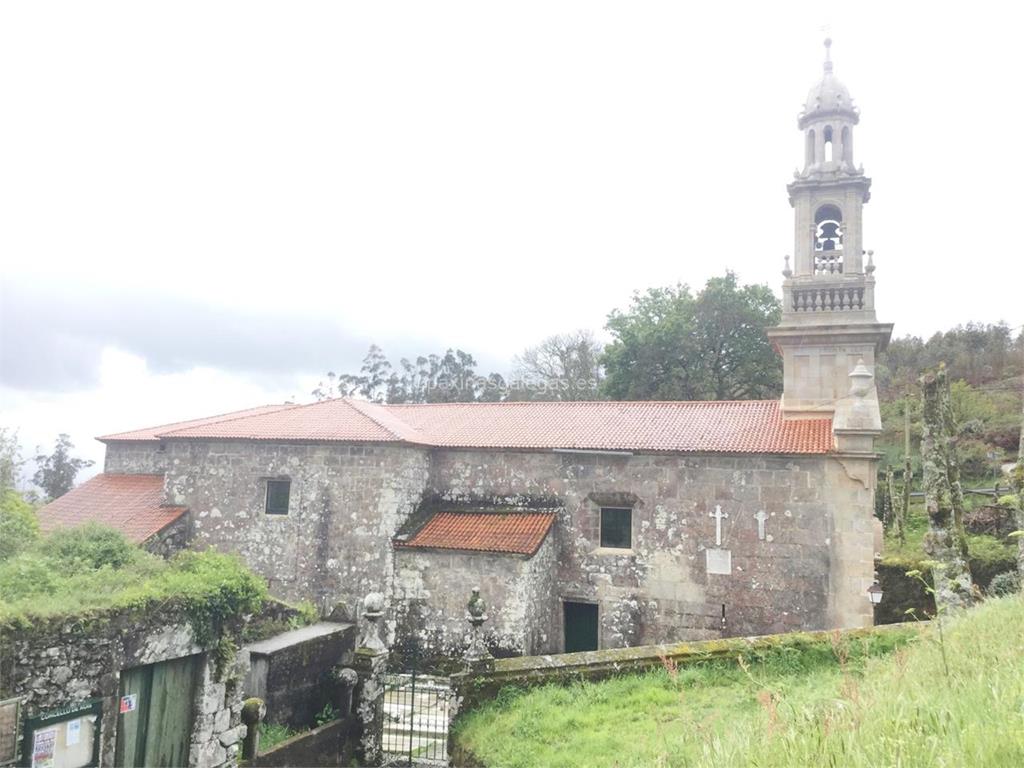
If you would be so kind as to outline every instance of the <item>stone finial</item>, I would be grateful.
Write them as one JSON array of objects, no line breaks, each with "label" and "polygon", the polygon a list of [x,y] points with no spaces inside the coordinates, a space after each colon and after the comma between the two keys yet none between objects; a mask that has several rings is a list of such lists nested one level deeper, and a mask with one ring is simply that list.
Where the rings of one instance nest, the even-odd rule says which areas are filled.
[{"label": "stone finial", "polygon": [[788,254],[784,256],[784,261],[785,265],[782,273],[784,277],[788,279],[793,275],[792,271],[790,267],[790,257]]},{"label": "stone finial", "polygon": [[363,616],[366,621],[363,635],[360,641],[360,646],[377,652],[385,652],[387,648],[380,636],[380,630],[378,624],[379,619],[383,616],[385,605],[385,599],[383,594],[378,592],[371,592],[363,599]]},{"label": "stone finial", "polygon": [[865,267],[865,272],[870,275],[874,272],[876,268],[873,262],[873,250],[867,250],[866,253],[868,258],[867,263]]},{"label": "stone finial", "polygon": [[831,73],[833,70],[833,65],[831,59],[830,50],[832,43],[831,37],[827,37],[824,39],[825,55],[825,59],[823,67],[825,73]]},{"label": "stone finial", "polygon": [[480,588],[474,588],[467,604],[467,612],[466,617],[471,626],[470,641],[463,658],[469,670],[479,670],[489,668],[493,665],[493,657],[490,653],[482,637],[481,626],[488,618],[486,611],[486,604],[480,595]]},{"label": "stone finial", "polygon": [[358,683],[358,673],[353,669],[349,667],[339,667],[332,669],[332,675],[342,686],[353,687]]},{"label": "stone finial", "polygon": [[481,597],[479,588],[473,588],[469,602],[467,604],[467,613],[470,619],[471,623],[477,620],[481,623],[487,619],[486,612],[486,604]]},{"label": "stone finial", "polygon": [[871,383],[874,377],[870,370],[866,366],[862,357],[849,375],[851,383],[850,394],[856,398],[862,399],[867,395],[870,390]]}]

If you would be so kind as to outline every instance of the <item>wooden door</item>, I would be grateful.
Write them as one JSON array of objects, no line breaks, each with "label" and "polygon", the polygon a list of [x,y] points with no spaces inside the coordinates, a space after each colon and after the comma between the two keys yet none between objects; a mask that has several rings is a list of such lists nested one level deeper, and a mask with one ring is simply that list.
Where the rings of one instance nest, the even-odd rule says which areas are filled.
[{"label": "wooden door", "polygon": [[193,656],[122,671],[120,697],[136,694],[136,706],[134,711],[119,714],[117,742],[115,757],[117,767],[145,766],[149,768],[169,768],[188,765],[188,752],[193,720],[193,704],[200,657]]}]

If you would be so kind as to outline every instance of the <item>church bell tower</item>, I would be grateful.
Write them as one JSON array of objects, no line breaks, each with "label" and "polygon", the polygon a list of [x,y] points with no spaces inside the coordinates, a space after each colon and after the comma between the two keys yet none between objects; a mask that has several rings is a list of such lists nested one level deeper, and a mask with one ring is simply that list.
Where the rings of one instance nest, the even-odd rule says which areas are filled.
[{"label": "church bell tower", "polygon": [[[875,312],[875,283],[872,251],[864,251],[862,231],[863,207],[870,197],[871,181],[854,162],[854,131],[860,116],[845,86],[835,77],[830,56],[831,40],[827,39],[823,78],[810,91],[797,125],[804,135],[804,165],[788,186],[789,199],[795,213],[795,242],[792,263],[787,255],[783,286],[783,312],[780,324],[767,333],[784,360],[783,414],[787,419],[836,417],[851,389],[851,374],[863,360],[855,375],[863,379],[874,370],[876,354],[888,344],[893,325],[878,323]],[[872,382],[867,398],[877,415],[877,399]]]}]

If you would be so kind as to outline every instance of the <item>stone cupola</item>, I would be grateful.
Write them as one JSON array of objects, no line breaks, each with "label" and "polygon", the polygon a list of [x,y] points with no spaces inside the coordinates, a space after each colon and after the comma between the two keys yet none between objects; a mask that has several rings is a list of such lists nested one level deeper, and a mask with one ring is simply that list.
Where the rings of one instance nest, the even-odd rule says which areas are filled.
[{"label": "stone cupola", "polygon": [[787,418],[811,418],[832,415],[849,390],[849,376],[860,360],[873,375],[876,353],[886,347],[893,325],[878,323],[875,312],[875,282],[872,252],[863,250],[863,206],[869,200],[871,180],[853,162],[853,132],[861,117],[846,87],[835,76],[830,55],[831,40],[825,39],[826,56],[822,79],[811,89],[797,123],[804,136],[804,164],[787,188],[795,216],[795,241],[792,261],[786,256],[783,287],[783,315],[780,324],[767,333],[784,360],[783,412]]}]

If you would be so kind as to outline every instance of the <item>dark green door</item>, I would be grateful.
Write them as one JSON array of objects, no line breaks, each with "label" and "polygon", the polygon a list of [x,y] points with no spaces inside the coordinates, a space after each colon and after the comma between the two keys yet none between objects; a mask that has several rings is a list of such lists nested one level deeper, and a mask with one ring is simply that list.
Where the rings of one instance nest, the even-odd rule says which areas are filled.
[{"label": "dark green door", "polygon": [[193,656],[122,671],[119,703],[134,694],[134,709],[119,714],[115,761],[117,766],[130,767],[167,768],[188,765],[188,753],[193,717],[193,702],[200,657]]},{"label": "dark green door", "polygon": [[596,604],[572,602],[564,602],[564,626],[565,652],[589,651],[598,649],[598,608]]}]

